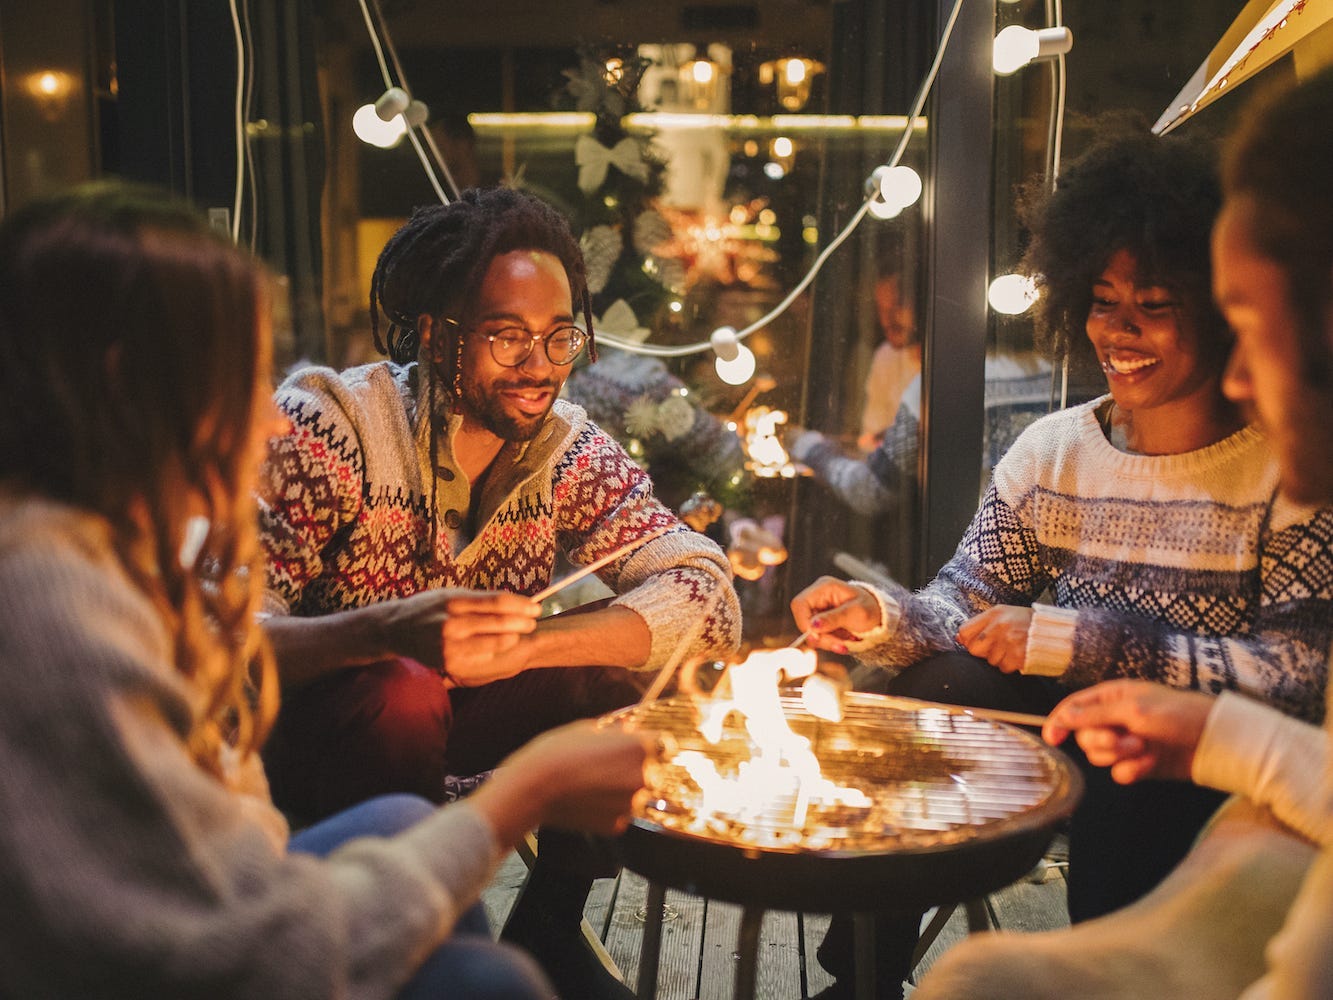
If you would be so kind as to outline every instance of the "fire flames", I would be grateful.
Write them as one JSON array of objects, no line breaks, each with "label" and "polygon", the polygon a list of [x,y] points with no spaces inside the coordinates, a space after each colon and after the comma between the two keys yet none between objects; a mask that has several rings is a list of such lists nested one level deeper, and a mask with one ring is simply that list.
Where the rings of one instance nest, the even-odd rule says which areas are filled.
[{"label": "fire flames", "polygon": [[748,746],[716,756],[731,762],[719,768],[718,758],[704,749],[680,749],[665,764],[683,769],[699,791],[686,827],[691,832],[704,834],[726,830],[730,835],[772,846],[803,843],[811,807],[866,809],[873,803],[859,789],[837,785],[823,776],[811,739],[793,732],[783,708],[779,685],[784,675],[789,680],[802,680],[802,701],[810,714],[835,721],[841,718],[839,694],[829,680],[816,672],[816,657],[812,651],[790,648],[752,653],[744,662],[731,665],[711,697],[698,699],[699,731],[711,746],[737,742],[735,728],[729,734],[725,728],[733,712],[741,716]]}]

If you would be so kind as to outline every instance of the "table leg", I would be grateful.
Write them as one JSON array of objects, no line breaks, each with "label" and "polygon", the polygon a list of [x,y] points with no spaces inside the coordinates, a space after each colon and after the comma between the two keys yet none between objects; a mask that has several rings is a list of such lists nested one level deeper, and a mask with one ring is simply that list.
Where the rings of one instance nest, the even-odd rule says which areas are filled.
[{"label": "table leg", "polygon": [[854,942],[855,1000],[874,1000],[876,988],[875,935],[875,918],[872,912],[853,914]]},{"label": "table leg", "polygon": [[659,966],[664,904],[666,887],[662,884],[650,881],[647,885],[644,933],[639,965],[636,995],[640,1000],[653,1000],[656,994]]},{"label": "table leg", "polygon": [[742,912],[737,951],[738,959],[733,1000],[754,1000],[756,992],[757,978],[757,961],[762,921],[765,911],[761,908],[745,906]]}]

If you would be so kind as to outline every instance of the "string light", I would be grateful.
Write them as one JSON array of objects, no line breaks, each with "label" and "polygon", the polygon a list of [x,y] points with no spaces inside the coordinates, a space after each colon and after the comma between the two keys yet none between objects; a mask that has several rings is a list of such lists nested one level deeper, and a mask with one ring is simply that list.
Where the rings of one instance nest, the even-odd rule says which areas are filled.
[{"label": "string light", "polygon": [[896,217],[906,208],[918,201],[924,187],[918,173],[910,167],[881,165],[874,170],[866,182],[870,214],[882,220]]},{"label": "string light", "polygon": [[1040,297],[1034,279],[1030,276],[1014,273],[997,276],[990,284],[988,290],[988,302],[994,311],[1008,315],[1020,315],[1028,310]]},{"label": "string light", "polygon": [[[736,361],[724,362],[719,355],[717,365],[720,378],[724,367],[743,365],[740,359],[748,355],[753,362],[753,353],[744,347],[743,339],[772,322],[786,311],[810,285],[826,261],[847,240],[878,200],[888,204],[881,186],[879,191],[870,194],[842,229],[818,255],[807,273],[773,309],[741,330],[732,332],[738,349]],[[892,155],[882,169],[897,168],[938,73],[964,0],[954,0],[931,65],[921,83],[906,120],[907,124]],[[659,357],[685,357],[715,348],[710,336],[710,342],[676,346],[663,346],[638,343],[599,333],[599,342],[639,355]],[[364,1],[360,1],[373,44],[379,57],[379,44]],[[898,209],[911,205],[920,195],[920,189]],[[388,83],[388,71],[380,55],[381,70]],[[734,384],[741,384],[753,375],[752,370]],[[448,200],[437,185],[437,192],[443,202]],[[680,309],[679,303],[672,301],[671,309]],[[920,176],[911,171],[919,187]],[[431,172],[422,155],[423,165]]]},{"label": "string light", "polygon": [[710,337],[710,345],[717,355],[715,366],[719,378],[730,385],[743,385],[754,375],[756,368],[756,360],[752,351],[738,340],[736,330],[728,325],[714,330]]},{"label": "string light", "polygon": [[993,71],[999,75],[1009,75],[1038,59],[1052,58],[1069,52],[1073,43],[1073,35],[1064,25],[1033,30],[1019,25],[1010,25],[999,32],[993,43]]}]

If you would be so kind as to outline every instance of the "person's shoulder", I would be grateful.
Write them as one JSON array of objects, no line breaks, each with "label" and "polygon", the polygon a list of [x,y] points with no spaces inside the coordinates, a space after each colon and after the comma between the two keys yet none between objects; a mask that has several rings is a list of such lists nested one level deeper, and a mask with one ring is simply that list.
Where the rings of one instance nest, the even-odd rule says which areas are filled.
[{"label": "person's shoulder", "polygon": [[81,621],[96,617],[99,609],[103,618],[139,634],[142,642],[162,626],[148,601],[130,581],[115,547],[112,528],[106,519],[90,511],[42,496],[5,494],[0,500],[0,610],[0,619],[13,615],[21,619],[23,630],[31,633],[49,629],[67,633],[71,608],[80,608]]}]

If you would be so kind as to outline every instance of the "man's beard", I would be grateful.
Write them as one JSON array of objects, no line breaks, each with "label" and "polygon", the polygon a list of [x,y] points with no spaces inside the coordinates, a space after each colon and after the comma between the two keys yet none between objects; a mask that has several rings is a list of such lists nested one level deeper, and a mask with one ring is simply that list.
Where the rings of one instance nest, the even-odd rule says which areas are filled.
[{"label": "man's beard", "polygon": [[460,404],[465,414],[478,422],[487,430],[504,441],[525,442],[536,436],[550,411],[550,404],[539,416],[508,412],[500,396],[501,391],[536,389],[549,389],[552,393],[552,405],[560,387],[551,380],[540,380],[517,377],[492,383],[489,387],[483,387],[477,380],[464,377],[462,381],[462,393]]}]

